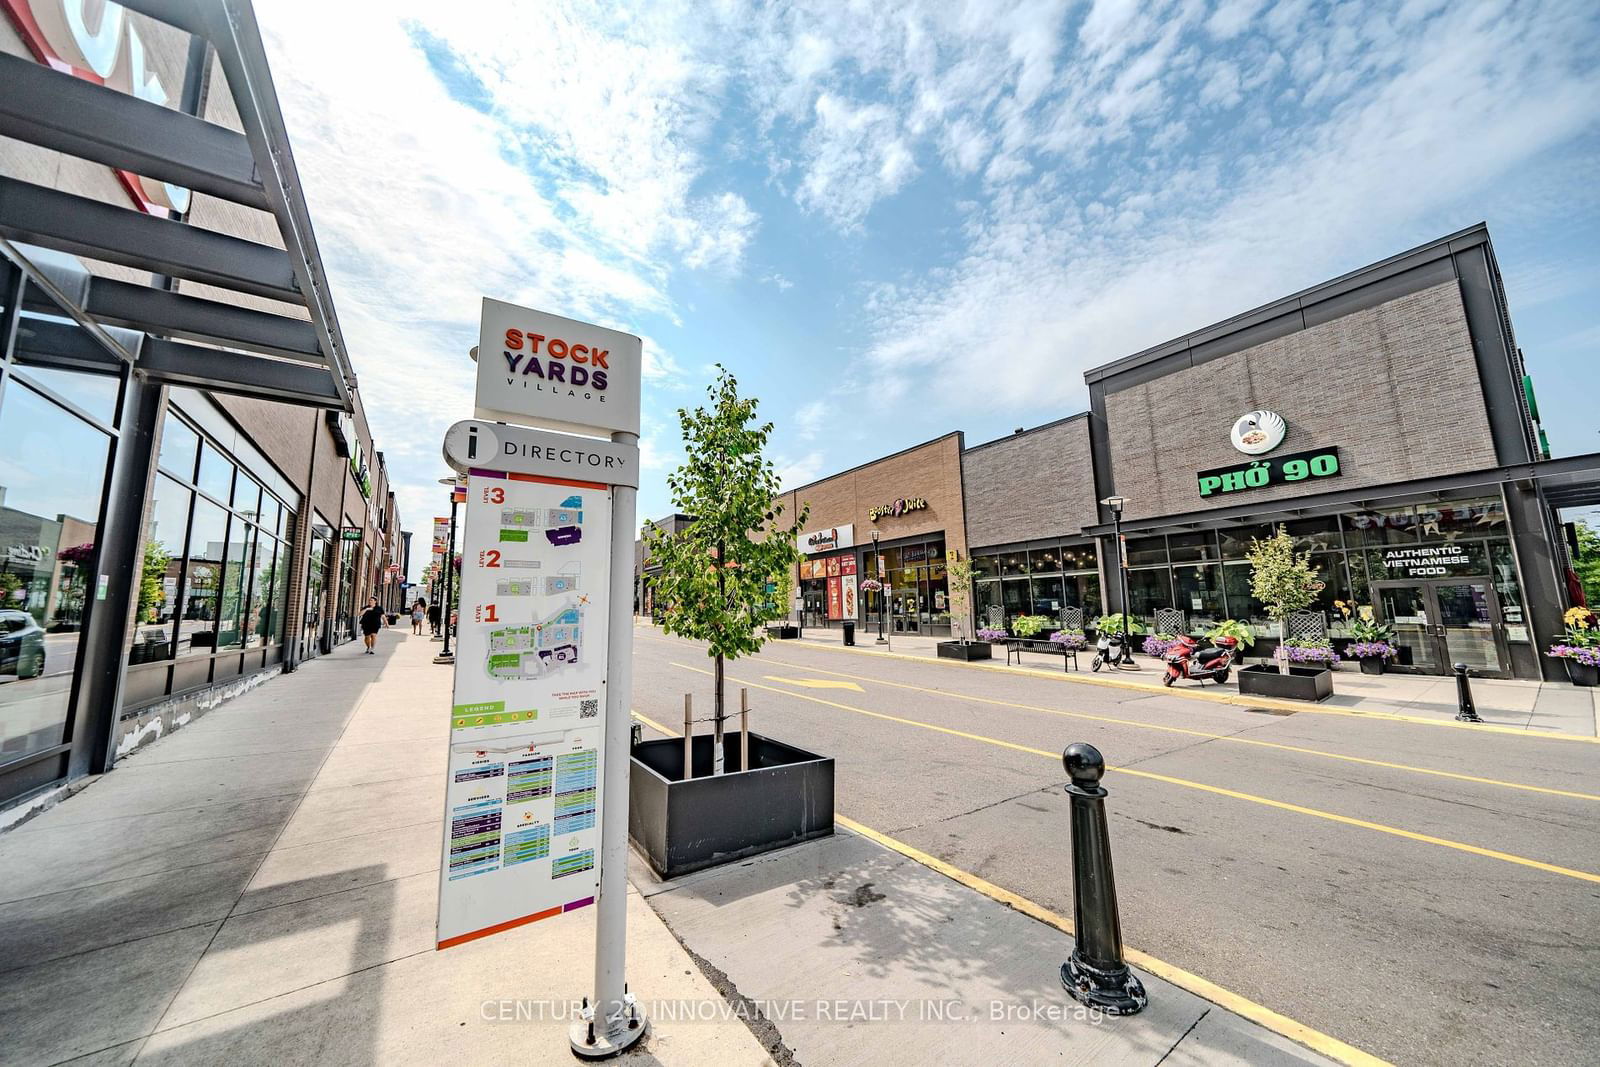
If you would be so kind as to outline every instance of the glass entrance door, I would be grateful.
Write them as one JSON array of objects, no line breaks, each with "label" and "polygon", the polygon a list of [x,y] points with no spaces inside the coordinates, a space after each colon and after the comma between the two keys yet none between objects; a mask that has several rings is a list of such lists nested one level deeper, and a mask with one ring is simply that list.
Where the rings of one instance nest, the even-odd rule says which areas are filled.
[{"label": "glass entrance door", "polygon": [[1402,650],[1396,670],[1433,674],[1449,674],[1454,663],[1464,662],[1476,673],[1491,676],[1508,677],[1508,658],[1498,602],[1491,580],[1470,578],[1386,583],[1374,583],[1374,594],[1381,620],[1392,626],[1394,643]]}]

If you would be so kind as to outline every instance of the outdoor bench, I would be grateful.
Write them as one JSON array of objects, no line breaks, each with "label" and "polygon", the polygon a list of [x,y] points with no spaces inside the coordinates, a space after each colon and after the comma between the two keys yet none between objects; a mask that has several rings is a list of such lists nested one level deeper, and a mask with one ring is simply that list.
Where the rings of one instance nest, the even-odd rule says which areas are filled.
[{"label": "outdoor bench", "polygon": [[1007,664],[1010,665],[1014,655],[1019,666],[1022,661],[1022,652],[1032,652],[1059,655],[1063,657],[1063,671],[1067,672],[1069,660],[1071,670],[1078,671],[1077,651],[1049,640],[1012,638],[1006,641],[1007,655]]}]

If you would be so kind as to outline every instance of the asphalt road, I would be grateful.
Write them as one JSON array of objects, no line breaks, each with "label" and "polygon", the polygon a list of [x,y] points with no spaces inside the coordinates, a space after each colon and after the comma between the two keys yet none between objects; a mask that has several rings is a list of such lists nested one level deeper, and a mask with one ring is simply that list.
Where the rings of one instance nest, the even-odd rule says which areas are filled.
[{"label": "asphalt road", "polygon": [[[1311,712],[1277,713],[956,665],[876,657],[782,642],[728,666],[731,708],[740,684],[751,687],[752,729],[836,758],[836,811],[1060,913],[1072,912],[1063,746],[1076,740],[1096,744],[1112,768],[1105,779],[1125,942],[1393,1063],[1594,1063],[1600,1041],[1600,744]],[[700,646],[641,628],[636,635],[635,707],[671,727],[682,722],[682,693],[695,693],[697,714],[710,714],[710,663]]]}]

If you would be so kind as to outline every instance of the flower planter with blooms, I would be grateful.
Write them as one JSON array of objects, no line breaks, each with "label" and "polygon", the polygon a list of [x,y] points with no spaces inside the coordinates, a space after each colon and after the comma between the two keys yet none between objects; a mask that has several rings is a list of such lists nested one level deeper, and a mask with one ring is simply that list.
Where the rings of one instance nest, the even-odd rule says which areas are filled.
[{"label": "flower planter with blooms", "polygon": [[980,627],[977,631],[977,636],[979,640],[989,642],[1004,642],[1009,636],[1006,630],[997,628],[987,627]]},{"label": "flower planter with blooms", "polygon": [[1063,629],[1051,633],[1049,637],[1050,642],[1068,651],[1079,651],[1085,649],[1087,645],[1085,634],[1082,630],[1074,629]]},{"label": "flower planter with blooms", "polygon": [[1316,643],[1307,639],[1290,639],[1287,643],[1281,644],[1275,651],[1274,655],[1282,664],[1312,667],[1322,666],[1332,669],[1336,669],[1341,657],[1327,643]]},{"label": "flower planter with blooms", "polygon": [[865,592],[877,592],[883,590],[883,584],[877,579],[868,577],[859,584],[859,590]]},{"label": "flower planter with blooms", "polygon": [[1157,633],[1146,637],[1142,645],[1142,650],[1145,654],[1155,657],[1164,659],[1173,645],[1177,643],[1178,639],[1175,635]]},{"label": "flower planter with blooms", "polygon": [[1345,649],[1345,656],[1359,661],[1362,673],[1380,676],[1384,671],[1387,661],[1397,656],[1399,651],[1396,646],[1385,640],[1363,640],[1351,642]]},{"label": "flower planter with blooms", "polygon": [[1574,607],[1565,612],[1564,620],[1567,625],[1565,640],[1556,642],[1549,649],[1546,655],[1564,662],[1570,679],[1575,686],[1590,687],[1600,685],[1600,629],[1596,625],[1596,616],[1586,608]]}]

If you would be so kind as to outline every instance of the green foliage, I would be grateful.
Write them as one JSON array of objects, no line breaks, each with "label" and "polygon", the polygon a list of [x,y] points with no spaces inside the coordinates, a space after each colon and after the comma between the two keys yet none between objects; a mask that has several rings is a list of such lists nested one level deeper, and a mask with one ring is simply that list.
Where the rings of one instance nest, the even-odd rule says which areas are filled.
[{"label": "green foliage", "polygon": [[[1124,629],[1124,617],[1120,612],[1102,616],[1094,622],[1094,627],[1098,633],[1122,633]],[[1137,619],[1129,617],[1126,624],[1126,632],[1130,635],[1142,635],[1145,631],[1143,624]]]},{"label": "green foliage", "polygon": [[655,584],[660,623],[666,632],[709,643],[708,655],[714,658],[736,658],[757,652],[766,638],[761,625],[786,615],[786,601],[773,599],[766,588],[770,582],[784,589],[799,555],[794,541],[805,521],[804,509],[791,525],[780,522],[784,506],[775,502],[781,488],[777,472],[763,454],[773,423],[754,424],[757,400],[739,396],[735,378],[719,365],[717,379],[707,390],[711,406],[679,410],[686,461],[667,478],[676,511],[694,517],[675,535],[651,523],[646,528],[647,552],[662,568]]},{"label": "green foliage", "polygon": [[150,541],[145,545],[135,616],[139,623],[156,621],[154,611],[163,598],[164,592],[162,583],[172,559],[156,541]]},{"label": "green foliage", "polygon": [[1591,606],[1600,605],[1600,532],[1583,520],[1574,522],[1578,549],[1573,559],[1573,567],[1583,587],[1587,601]]},{"label": "green foliage", "polygon": [[1297,553],[1294,548],[1294,540],[1280,523],[1275,534],[1265,539],[1253,539],[1247,558],[1252,565],[1251,586],[1252,595],[1262,602],[1269,617],[1282,622],[1295,612],[1304,610],[1314,602],[1322,587],[1315,570],[1311,565],[1309,552]]},{"label": "green foliage", "polygon": [[1253,630],[1248,624],[1232,619],[1227,619],[1220,622],[1204,635],[1213,642],[1224,637],[1231,637],[1237,640],[1241,651],[1247,649],[1253,644],[1255,635]]},{"label": "green foliage", "polygon": [[950,618],[958,640],[966,641],[966,627],[971,601],[973,567],[970,557],[964,559],[957,553],[953,553],[946,559],[946,572],[950,601]]},{"label": "green foliage", "polygon": [[1040,615],[1019,615],[1012,620],[1011,627],[1012,633],[1021,638],[1031,638],[1050,627],[1053,620],[1046,616]]}]

